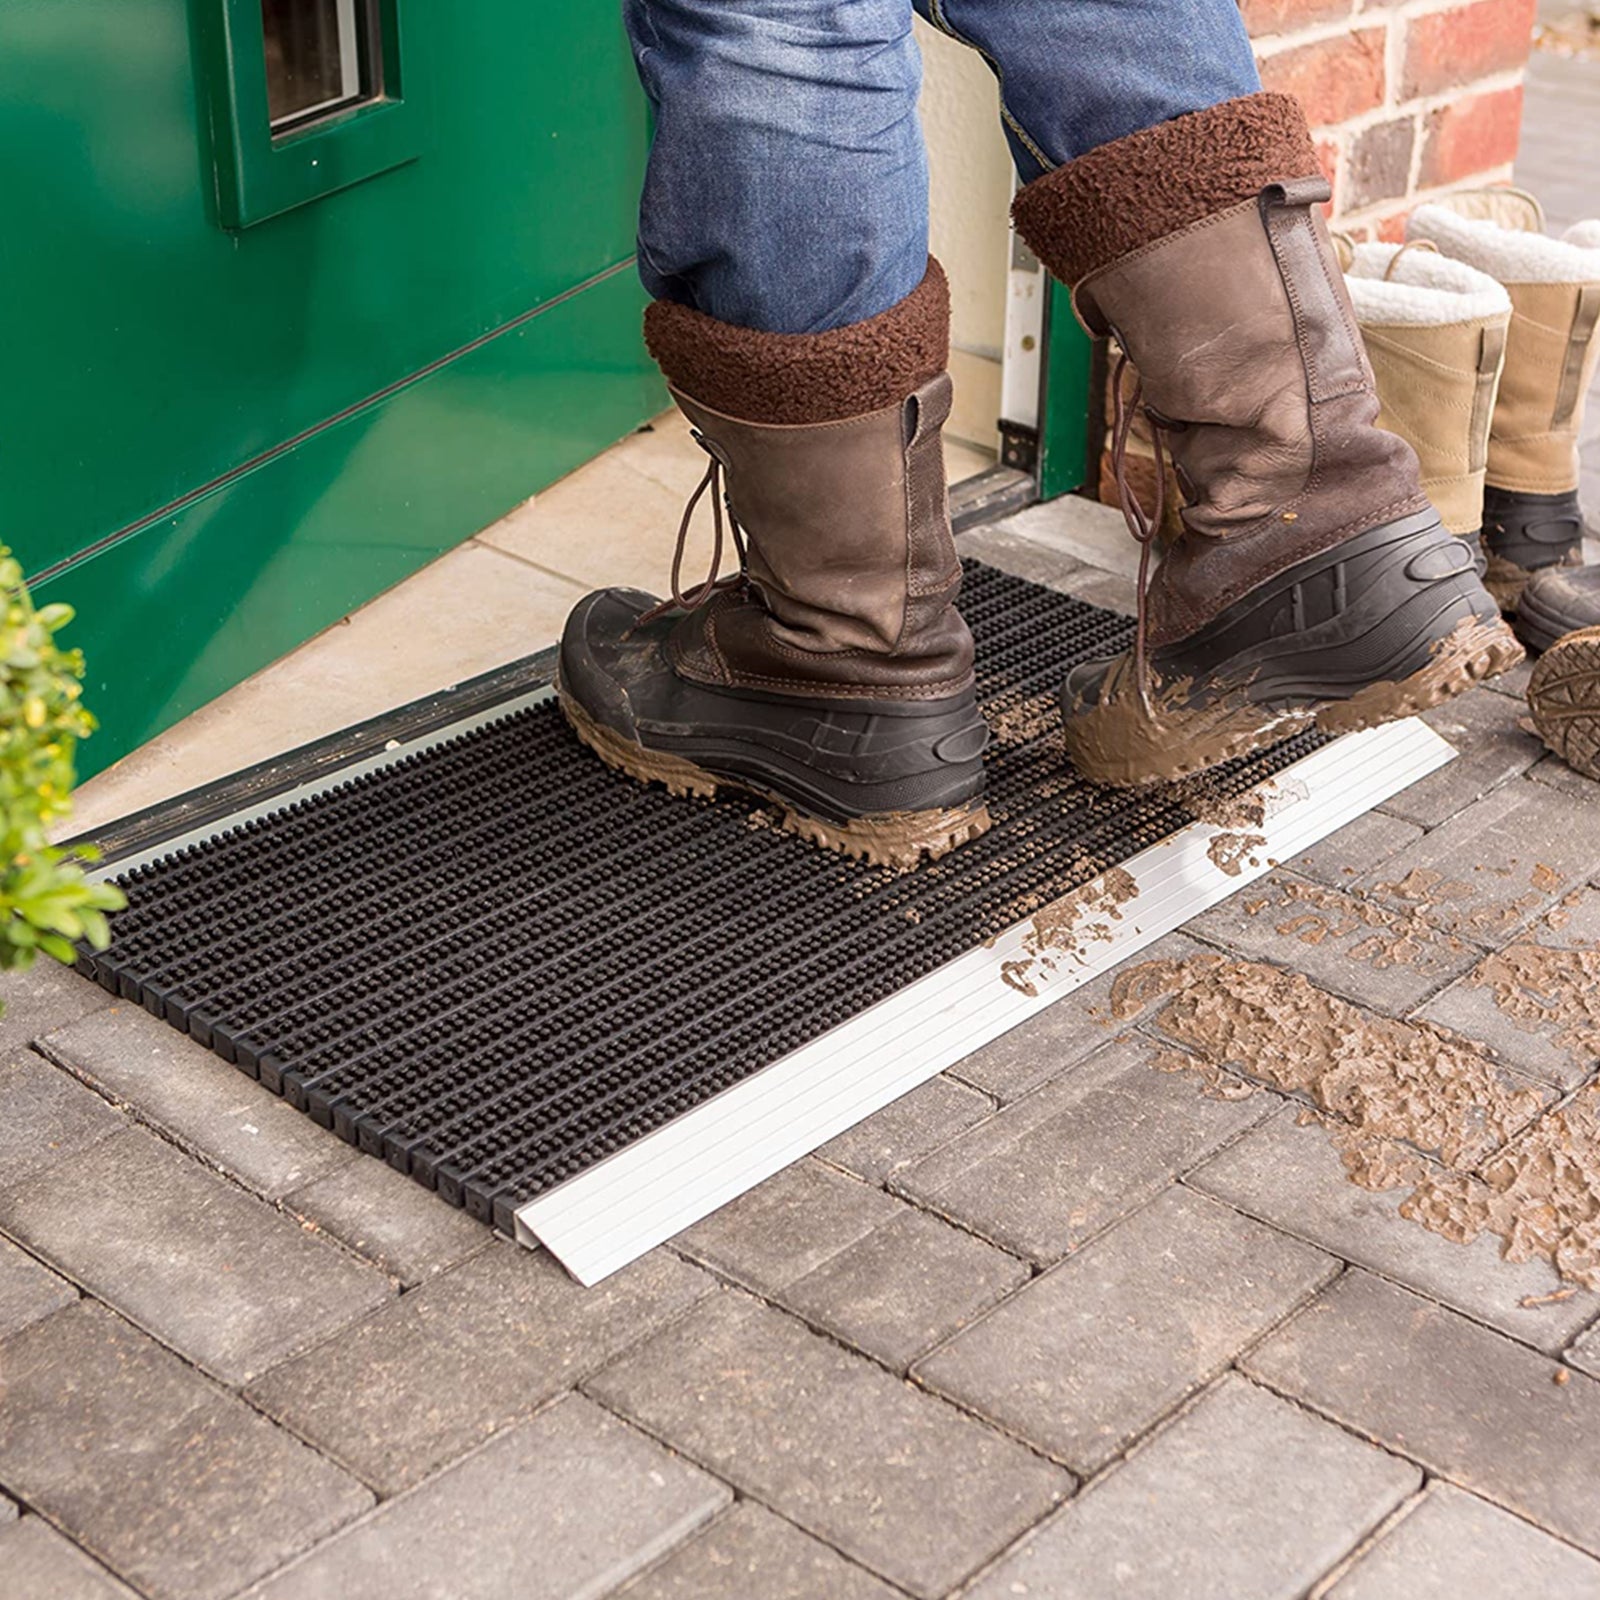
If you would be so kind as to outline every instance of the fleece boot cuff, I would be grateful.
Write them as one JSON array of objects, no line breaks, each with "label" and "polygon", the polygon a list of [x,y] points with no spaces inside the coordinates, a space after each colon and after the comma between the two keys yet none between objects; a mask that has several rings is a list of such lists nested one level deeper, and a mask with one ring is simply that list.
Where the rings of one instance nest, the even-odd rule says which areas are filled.
[{"label": "fleece boot cuff", "polygon": [[1321,173],[1301,106],[1293,97],[1260,92],[1179,117],[1104,145],[1026,185],[1014,199],[1013,215],[1018,231],[1057,277],[1074,286],[1090,274],[1150,244],[1256,195],[1268,185]]},{"label": "fleece boot cuff", "polygon": [[715,411],[743,421],[775,425],[806,425],[858,417],[904,400],[947,368],[949,348],[949,287],[942,268],[932,257],[918,288],[884,312],[861,322],[817,334],[779,334],[738,327],[677,303],[656,300],[645,311],[645,335],[648,348],[675,389]]}]

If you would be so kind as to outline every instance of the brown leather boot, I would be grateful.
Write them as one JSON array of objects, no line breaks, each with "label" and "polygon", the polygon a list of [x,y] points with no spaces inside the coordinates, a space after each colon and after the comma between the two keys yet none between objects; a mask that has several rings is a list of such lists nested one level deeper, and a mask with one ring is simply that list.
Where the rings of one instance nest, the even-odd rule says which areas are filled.
[{"label": "brown leather boot", "polygon": [[[1368,727],[1425,709],[1517,661],[1521,652],[1473,568],[1470,550],[1447,532],[1421,492],[1415,453],[1401,438],[1378,427],[1373,379],[1319,205],[1329,196],[1297,101],[1260,93],[1165,123],[1104,146],[1026,186],[1014,204],[1018,230],[1074,294],[1075,311],[1093,334],[1115,336],[1141,374],[1143,408],[1171,454],[1184,496],[1183,529],[1142,594],[1137,646],[1130,656],[1076,670],[1064,690],[1067,747],[1081,771],[1095,780],[1124,786],[1180,777],[1275,741],[1314,722],[1333,732]],[[1144,510],[1124,484],[1124,510],[1147,555],[1161,509]],[[1122,458],[1132,416],[1124,408],[1113,434],[1113,458]]]},{"label": "brown leather boot", "polygon": [[[871,321],[818,335],[776,335],[735,328],[681,306],[658,303],[647,314],[647,338],[710,463],[681,523],[671,600],[616,588],[587,596],[564,628],[557,673],[561,703],[576,733],[606,761],[641,781],[662,781],[672,792],[711,795],[723,787],[747,790],[779,804],[783,825],[809,839],[878,864],[910,868],[985,831],[982,753],[989,737],[975,698],[971,637],[954,604],[962,576],[948,517],[941,433],[951,403],[947,361],[948,294],[941,271],[933,263],[920,289]],[[740,571],[724,579],[713,574],[687,594],[678,581],[684,540],[698,500],[710,492],[721,552],[723,476]]]}]

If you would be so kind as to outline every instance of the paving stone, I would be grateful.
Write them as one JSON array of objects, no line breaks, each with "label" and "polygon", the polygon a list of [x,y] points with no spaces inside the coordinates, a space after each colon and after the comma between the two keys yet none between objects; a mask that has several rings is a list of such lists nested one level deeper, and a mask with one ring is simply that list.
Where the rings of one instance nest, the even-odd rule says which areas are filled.
[{"label": "paving stone", "polygon": [[1006,1301],[997,1310],[919,1364],[915,1373],[923,1382],[1041,1448],[1087,1477],[1172,1406],[1214,1376],[1249,1341],[1279,1320],[1339,1270],[1335,1259],[1198,1195],[1174,1188]]},{"label": "paving stone", "polygon": [[1546,1357],[1407,1291],[1353,1269],[1244,1361],[1245,1368],[1276,1388],[1420,1462],[1435,1472],[1592,1551],[1600,1550],[1600,1500],[1593,1491],[1600,1465],[1600,1384],[1579,1374],[1560,1385],[1552,1380],[1559,1370]]},{"label": "paving stone", "polygon": [[623,1591],[617,1600],[894,1600],[897,1592],[781,1518],[747,1500]]},{"label": "paving stone", "polygon": [[4,1593],[16,1600],[133,1600],[133,1592],[107,1573],[39,1516],[30,1516],[0,1531],[0,1579]]},{"label": "paving stone", "polygon": [[494,1438],[486,1447],[322,1546],[297,1565],[252,1592],[263,1600],[464,1600],[572,1600],[606,1593],[691,1534],[732,1499],[728,1488],[579,1396],[572,1396]]},{"label": "paving stone", "polygon": [[1532,670],[1532,660],[1525,660],[1516,666],[1485,682],[1482,686],[1485,690],[1494,692],[1525,704],[1528,685]]},{"label": "paving stone", "polygon": [[1414,824],[1378,811],[1368,811],[1285,864],[1297,875],[1338,888],[1345,888],[1360,876],[1421,839],[1424,830]]},{"label": "paving stone", "polygon": [[1517,784],[1478,801],[1360,880],[1376,901],[1403,910],[1420,912],[1432,923],[1462,937],[1493,946],[1504,943],[1533,917],[1587,879],[1600,865],[1600,830],[1595,827],[1593,806],[1532,784]]},{"label": "paving stone", "polygon": [[285,1196],[284,1206],[410,1286],[457,1262],[489,1242],[493,1231],[379,1160],[362,1157]]},{"label": "paving stone", "polygon": [[1579,1370],[1600,1379],[1600,1324],[1596,1324],[1567,1351],[1567,1361]]},{"label": "paving stone", "polygon": [[75,1288],[7,1240],[0,1238],[0,1340],[78,1299]]},{"label": "paving stone", "polygon": [[[1511,1263],[1500,1258],[1498,1241],[1486,1233],[1468,1246],[1456,1243],[1398,1215],[1406,1189],[1373,1192],[1351,1183],[1327,1131],[1319,1126],[1296,1127],[1297,1112],[1290,1109],[1257,1128],[1186,1179],[1190,1185],[1356,1264],[1394,1279],[1552,1355],[1600,1312],[1600,1296],[1583,1290],[1550,1304],[1547,1297],[1566,1287],[1546,1262]],[[1523,1300],[1547,1302],[1525,1307]]]},{"label": "paving stone", "polygon": [[907,1206],[901,1215],[852,1245],[777,1295],[782,1304],[888,1365],[901,1370],[1029,1278],[1026,1264],[927,1213]]},{"label": "paving stone", "polygon": [[111,1003],[113,997],[96,983],[53,960],[41,957],[27,971],[8,971],[0,977],[0,1059],[6,1059],[23,1050],[37,1038]]},{"label": "paving stone", "polygon": [[1285,873],[1273,873],[1195,918],[1190,928],[1244,958],[1264,960],[1298,971],[1321,986],[1370,1009],[1397,1016],[1405,1015],[1482,958],[1482,948],[1469,940],[1429,928],[1414,917],[1402,918],[1386,908],[1339,890]]},{"label": "paving stone", "polygon": [[871,1183],[881,1183],[900,1168],[940,1147],[993,1112],[995,1106],[989,1097],[944,1074],[932,1078],[819,1148],[817,1155]]},{"label": "paving stone", "polygon": [[1596,796],[1595,780],[1575,771],[1556,755],[1550,754],[1534,764],[1527,774],[1528,778],[1581,801],[1593,801]]},{"label": "paving stone", "polygon": [[306,1355],[266,1374],[249,1391],[256,1402],[388,1494],[403,1489],[552,1398],[710,1289],[714,1280],[667,1252],[654,1252],[590,1290],[577,1285],[548,1255],[497,1241]]},{"label": "paving stone", "polygon": [[275,1200],[310,1181],[358,1160],[356,1150],[230,1065],[137,1006],[124,1002],[97,1011],[41,1040],[42,1050],[264,1197]]},{"label": "paving stone", "polygon": [[0,1226],[75,1280],[226,1383],[240,1383],[336,1330],[394,1294],[388,1278],[142,1130],[131,1129],[92,1147],[27,1184],[0,1193]]},{"label": "paving stone", "polygon": [[0,1065],[0,1169],[0,1188],[27,1181],[56,1163],[128,1127],[128,1119],[57,1066],[32,1053],[20,1053]]},{"label": "paving stone", "polygon": [[1165,1187],[1173,1173],[1182,1171],[1261,1117],[1276,1103],[1267,1095],[1229,1103],[1203,1096],[1192,1075],[1161,1073],[1149,1064],[1157,1047],[1140,1035],[1119,1040],[1065,1076],[1041,1088],[894,1178],[895,1186],[1014,1253],[1042,1263],[1052,1262]]},{"label": "paving stone", "polygon": [[733,1279],[768,1295],[803,1276],[899,1213],[903,1205],[877,1189],[834,1171],[816,1161],[803,1158],[676,1236],[672,1246]]},{"label": "paving stone", "polygon": [[813,1332],[794,1319],[729,1289],[709,1299],[687,1317],[587,1381],[588,1392],[850,1557],[925,1600],[942,1595],[1034,1521],[1073,1486],[1070,1477],[1015,1443]]},{"label": "paving stone", "polygon": [[1468,1595],[1473,1600],[1600,1600],[1600,1563],[1495,1506],[1440,1481],[1326,1593],[1325,1600],[1457,1600]]},{"label": "paving stone", "polygon": [[1018,1595],[1097,1600],[1295,1600],[1417,1487],[1421,1474],[1413,1467],[1235,1377],[1228,1377],[1194,1407],[1016,1547],[964,1600],[1009,1600]]},{"label": "paving stone", "polygon": [[371,1494],[347,1475],[103,1307],[85,1301],[15,1335],[4,1347],[6,1387],[0,1410],[0,1479],[100,1560],[155,1600],[206,1600],[232,1594],[337,1529],[372,1503]]},{"label": "paving stone", "polygon": [[1530,929],[1536,942],[1555,948],[1584,948],[1600,946],[1600,891],[1587,886],[1567,894]]},{"label": "paving stone", "polygon": [[1109,972],[1064,997],[959,1062],[951,1070],[954,1075],[1009,1104],[1090,1056],[1131,1025],[1131,1021],[1112,1018],[1109,1003],[1112,988],[1121,972],[1154,960],[1181,960],[1212,951],[1180,932],[1169,934]]},{"label": "paving stone", "polygon": [[1382,810],[1430,828],[1528,770],[1545,752],[1541,742],[1518,725],[1527,708],[1512,697],[1482,690],[1469,692],[1423,714],[1423,720],[1458,750],[1458,757],[1383,804]]},{"label": "paving stone", "polygon": [[0,1525],[12,1523],[16,1521],[19,1515],[19,1510],[15,1503],[4,1495],[0,1493]]},{"label": "paving stone", "polygon": [[1504,1012],[1496,1002],[1493,984],[1478,983],[1472,971],[1432,998],[1414,1015],[1459,1033],[1485,1046],[1493,1055],[1541,1081],[1566,1088],[1574,1087],[1591,1075],[1597,1062],[1592,1054],[1556,1043],[1561,1028],[1541,1023],[1533,1026]]}]

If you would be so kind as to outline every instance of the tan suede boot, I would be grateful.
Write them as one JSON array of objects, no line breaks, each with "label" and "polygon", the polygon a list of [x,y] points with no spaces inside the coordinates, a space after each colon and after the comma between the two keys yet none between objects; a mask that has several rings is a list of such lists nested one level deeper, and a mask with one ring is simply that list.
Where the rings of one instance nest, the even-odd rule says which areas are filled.
[{"label": "tan suede boot", "polygon": [[[1482,586],[1465,543],[1444,530],[1422,491],[1415,453],[1399,436],[1376,425],[1379,401],[1319,205],[1330,197],[1297,101],[1260,93],[1162,124],[1104,146],[1024,187],[1013,208],[1019,230],[1047,266],[1072,286],[1075,311],[1093,334],[1116,336],[1141,374],[1144,411],[1171,452],[1185,499],[1182,535],[1167,549],[1142,601],[1133,655],[1073,671],[1063,691],[1066,744],[1076,764],[1091,779],[1123,785],[1183,777],[1316,723],[1332,732],[1368,727],[1422,710],[1520,659],[1521,652]],[[1141,507],[1124,482],[1124,511],[1149,560],[1160,510]],[[1113,456],[1125,450],[1129,421],[1125,410],[1113,439]]]},{"label": "tan suede boot", "polygon": [[1423,489],[1449,531],[1479,546],[1490,423],[1501,374],[1511,303],[1499,282],[1426,246],[1367,243],[1340,250],[1348,288],[1374,374],[1380,407],[1377,423],[1406,439],[1418,454]]},{"label": "tan suede boot", "polygon": [[[1492,419],[1486,474],[1484,543],[1489,557],[1488,586],[1506,610],[1519,612],[1525,586],[1536,571],[1581,565],[1583,525],[1578,499],[1578,444],[1587,392],[1600,354],[1600,222],[1580,223],[1559,240],[1546,234],[1536,200],[1515,190],[1491,189],[1456,195],[1417,208],[1408,222],[1408,237],[1432,242],[1440,251],[1500,280],[1513,303],[1503,376]],[[1538,646],[1549,642],[1547,626],[1518,629]]]},{"label": "tan suede boot", "polygon": [[[560,702],[577,735],[614,768],[677,793],[711,795],[723,788],[746,790],[778,804],[782,825],[812,841],[878,864],[906,868],[975,837],[987,827],[982,756],[989,735],[976,702],[971,636],[954,603],[962,580],[949,520],[940,430],[949,412],[948,291],[935,262],[921,288],[870,321],[815,335],[778,335],[734,327],[682,306],[659,302],[646,313],[647,340],[709,460],[706,476],[683,515],[669,601],[632,590],[606,589],[581,600],[566,623],[557,664]],[[720,554],[725,510],[741,565],[684,592],[679,571],[690,516],[709,493]]]}]

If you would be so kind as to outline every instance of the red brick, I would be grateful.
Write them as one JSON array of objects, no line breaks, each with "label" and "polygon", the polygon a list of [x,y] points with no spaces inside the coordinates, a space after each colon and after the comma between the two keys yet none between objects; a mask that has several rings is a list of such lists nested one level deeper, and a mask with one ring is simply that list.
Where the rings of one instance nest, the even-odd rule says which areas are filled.
[{"label": "red brick", "polygon": [[1373,27],[1275,53],[1259,63],[1264,88],[1298,96],[1312,126],[1336,124],[1380,105],[1385,93],[1385,27]]},{"label": "red brick", "polygon": [[1408,190],[1416,129],[1413,117],[1403,117],[1364,129],[1351,140],[1342,202],[1352,209],[1362,209],[1383,200],[1404,196]]},{"label": "red brick", "polygon": [[1291,33],[1310,24],[1333,20],[1350,15],[1353,8],[1353,0],[1238,0],[1248,32],[1254,37]]},{"label": "red brick", "polygon": [[1340,159],[1340,148],[1336,140],[1318,139],[1315,143],[1315,152],[1318,162],[1335,197],[1322,207],[1326,216],[1332,216],[1338,196],[1338,182]]},{"label": "red brick", "polygon": [[1384,242],[1403,243],[1406,236],[1406,227],[1411,207],[1407,207],[1377,221],[1372,225],[1374,238]]},{"label": "red brick", "polygon": [[1511,162],[1516,154],[1519,140],[1523,95],[1521,85],[1454,102],[1429,114],[1425,120],[1423,152],[1418,181],[1423,187],[1450,184]]},{"label": "red brick", "polygon": [[1519,68],[1527,61],[1537,0],[1478,0],[1471,4],[1410,19],[1406,28],[1403,97],[1431,94],[1499,72]]}]

